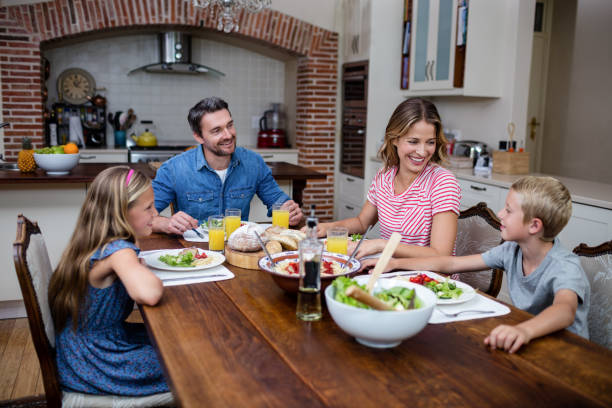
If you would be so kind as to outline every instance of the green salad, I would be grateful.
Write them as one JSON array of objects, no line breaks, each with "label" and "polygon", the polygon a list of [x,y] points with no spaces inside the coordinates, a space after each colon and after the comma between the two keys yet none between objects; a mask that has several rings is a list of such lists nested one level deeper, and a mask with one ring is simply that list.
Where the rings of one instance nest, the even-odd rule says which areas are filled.
[{"label": "green salad", "polygon": [[349,238],[350,238],[351,241],[356,242],[362,239],[362,234],[354,233],[356,234],[351,234]]},{"label": "green salad", "polygon": [[[384,290],[374,293],[374,296],[378,298],[396,310],[405,310],[409,309],[410,301],[414,296],[414,309],[422,308],[422,301],[416,295],[414,289],[410,289],[402,286],[397,286],[392,288]],[[334,280],[332,284],[336,291],[334,300],[359,308],[372,309],[368,306],[345,294],[346,289],[351,286],[355,285],[366,291],[365,285],[360,285],[353,279],[344,276],[340,276]]]},{"label": "green salad", "polygon": [[158,258],[160,261],[165,263],[168,265],[178,267],[195,267],[194,263],[194,256],[192,252],[187,252],[182,254],[176,255],[163,255]]}]

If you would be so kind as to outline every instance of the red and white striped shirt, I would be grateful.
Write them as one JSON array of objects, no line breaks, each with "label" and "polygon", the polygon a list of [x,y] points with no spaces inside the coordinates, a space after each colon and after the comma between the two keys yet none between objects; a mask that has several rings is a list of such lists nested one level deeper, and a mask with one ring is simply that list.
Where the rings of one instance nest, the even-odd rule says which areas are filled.
[{"label": "red and white striped shirt", "polygon": [[367,197],[368,201],[377,208],[380,227],[381,238],[388,239],[393,232],[399,232],[402,236],[402,243],[429,247],[433,216],[439,213],[452,211],[459,215],[459,204],[461,197],[461,191],[455,176],[449,171],[435,164],[429,163],[411,184],[407,190],[397,195],[394,192],[394,179],[397,172],[397,167],[392,167],[385,172],[384,169],[379,170],[371,184]]}]

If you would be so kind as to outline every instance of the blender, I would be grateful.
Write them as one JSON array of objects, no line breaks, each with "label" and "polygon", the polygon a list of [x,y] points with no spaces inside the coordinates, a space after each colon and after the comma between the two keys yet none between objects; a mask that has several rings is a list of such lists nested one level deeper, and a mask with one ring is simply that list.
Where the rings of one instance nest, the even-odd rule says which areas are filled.
[{"label": "blender", "polygon": [[285,114],[282,112],[280,103],[272,103],[272,109],[265,111],[259,122],[260,128],[258,135],[257,148],[280,148],[287,147],[287,142],[285,128],[286,123]]}]

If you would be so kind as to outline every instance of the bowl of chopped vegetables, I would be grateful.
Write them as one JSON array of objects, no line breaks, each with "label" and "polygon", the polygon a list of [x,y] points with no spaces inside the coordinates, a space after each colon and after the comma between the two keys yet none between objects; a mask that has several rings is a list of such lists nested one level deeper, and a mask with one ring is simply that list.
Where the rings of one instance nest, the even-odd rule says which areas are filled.
[{"label": "bowl of chopped vegetables", "polygon": [[[299,285],[299,255],[298,251],[286,251],[271,255],[275,263],[275,267],[267,256],[259,259],[259,267],[263,270],[269,273],[274,282],[282,289],[291,293],[297,293]],[[320,264],[321,290],[324,290],[337,276],[351,276],[356,274],[360,267],[360,262],[353,258],[345,269],[342,268],[349,259],[348,256],[340,254],[327,252],[323,252],[321,266]]]},{"label": "bowl of chopped vegetables", "polygon": [[327,307],[335,323],[344,331],[355,338],[360,343],[370,347],[379,348],[388,348],[397,346],[404,340],[417,334],[426,326],[436,304],[437,298],[432,291],[421,285],[397,278],[379,278],[373,292],[374,296],[391,306],[395,310],[387,311],[373,310],[368,306],[346,295],[345,290],[352,285],[357,285],[365,290],[365,285],[371,276],[361,275],[352,279],[345,277],[338,277],[325,291],[325,295]]}]

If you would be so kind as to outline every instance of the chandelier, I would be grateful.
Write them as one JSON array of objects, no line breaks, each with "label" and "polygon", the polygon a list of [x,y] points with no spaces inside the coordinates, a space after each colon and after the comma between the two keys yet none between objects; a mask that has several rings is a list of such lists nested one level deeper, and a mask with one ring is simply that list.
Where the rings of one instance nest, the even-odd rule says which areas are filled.
[{"label": "chandelier", "polygon": [[239,26],[237,16],[241,9],[245,9],[250,12],[256,13],[264,9],[269,9],[271,5],[271,0],[190,0],[195,7],[206,8],[210,6],[211,10],[216,7],[217,11],[217,29],[228,33],[239,30]]}]

